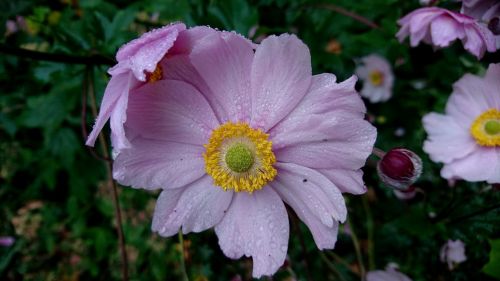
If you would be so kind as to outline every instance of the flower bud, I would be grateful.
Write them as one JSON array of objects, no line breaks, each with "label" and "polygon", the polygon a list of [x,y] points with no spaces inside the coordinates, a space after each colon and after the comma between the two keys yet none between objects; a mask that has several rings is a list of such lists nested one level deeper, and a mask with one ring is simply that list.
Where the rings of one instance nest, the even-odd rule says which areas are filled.
[{"label": "flower bud", "polygon": [[402,148],[396,148],[386,152],[377,165],[377,171],[380,178],[386,185],[401,190],[408,190],[412,184],[416,181],[421,174],[422,170],[422,162],[419,156],[409,150]]}]

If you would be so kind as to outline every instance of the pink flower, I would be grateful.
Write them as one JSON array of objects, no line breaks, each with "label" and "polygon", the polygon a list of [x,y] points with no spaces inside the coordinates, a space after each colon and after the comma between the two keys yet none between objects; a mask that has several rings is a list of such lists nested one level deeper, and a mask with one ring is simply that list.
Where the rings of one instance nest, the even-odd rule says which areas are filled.
[{"label": "pink flower", "polygon": [[409,277],[402,273],[398,271],[398,266],[392,263],[388,265],[387,266],[385,270],[386,271],[379,270],[373,271],[369,271],[366,276],[366,281],[412,281]]},{"label": "pink flower", "polygon": [[460,240],[448,240],[442,247],[440,251],[440,258],[441,262],[449,264],[448,265],[449,270],[453,270],[458,264],[463,262],[467,260],[465,253],[465,247],[464,243]]},{"label": "pink flower", "polygon": [[423,125],[428,134],[428,138],[424,144],[423,150],[429,154],[431,159],[436,162],[443,162],[444,166],[441,172],[441,176],[447,179],[463,179],[469,181],[486,181],[490,183],[500,183],[500,96],[499,92],[500,86],[500,64],[490,64],[484,78],[469,74],[465,75],[453,85],[453,92],[447,102],[445,114],[430,113],[423,117]]},{"label": "pink flower", "polygon": [[149,82],[154,82],[163,78],[163,72],[160,63],[168,54],[175,53],[185,53],[189,52],[194,42],[213,30],[208,28],[202,27],[185,30],[185,25],[181,23],[175,23],[149,32],[121,47],[116,56],[118,63],[108,71],[112,76],[106,88],[102,101],[99,114],[97,117],[94,127],[87,140],[86,145],[93,146],[97,137],[108,119],[111,119],[110,123],[112,131],[112,138],[113,146],[116,151],[130,147],[129,141],[125,134],[123,126],[127,119],[126,113],[130,91],[143,85]]},{"label": "pink flower", "polygon": [[392,95],[392,90],[394,82],[394,76],[390,65],[386,59],[377,55],[373,54],[368,56],[361,58],[362,65],[357,67],[355,71],[357,76],[363,81],[363,88],[360,94],[371,102],[374,103],[387,101]]},{"label": "pink flower", "polygon": [[0,236],[0,246],[7,247],[9,247],[15,243],[15,239],[13,237],[9,236]]},{"label": "pink flower", "polygon": [[482,25],[486,26],[494,35],[496,43],[496,49],[500,49],[500,2],[497,0],[463,0],[462,5],[461,13],[465,14],[474,18],[479,21]]},{"label": "pink flower", "polygon": [[478,58],[482,57],[485,51],[493,52],[496,50],[495,45],[495,39],[493,34],[486,26],[482,25],[472,17],[440,8],[434,7],[428,7],[415,10],[398,21],[401,28],[396,35],[401,43],[406,37],[410,36],[410,45],[414,47],[422,41],[437,47],[447,47],[454,41],[458,39],[462,41],[464,48]]},{"label": "pink flower", "polygon": [[154,83],[146,83],[130,91],[127,109],[127,119],[124,124],[126,136],[130,141],[130,148],[121,150],[114,162],[114,176],[121,184],[148,189],[163,189],[158,199],[153,219],[152,230],[163,236],[172,236],[181,229],[185,233],[203,231],[214,227],[224,254],[233,259],[248,256],[253,257],[253,276],[271,275],[278,270],[285,260],[289,235],[289,224],[284,202],[291,207],[310,229],[319,249],[331,249],[335,245],[339,224],[345,220],[347,212],[342,192],[360,194],[365,192],[361,168],[370,154],[376,137],[376,129],[364,120],[365,106],[355,90],[356,77],[338,83],[332,74],[312,75],[309,49],[295,35],[270,36],[257,46],[235,33],[215,31],[194,44],[190,52],[168,56],[161,62],[164,78]]}]

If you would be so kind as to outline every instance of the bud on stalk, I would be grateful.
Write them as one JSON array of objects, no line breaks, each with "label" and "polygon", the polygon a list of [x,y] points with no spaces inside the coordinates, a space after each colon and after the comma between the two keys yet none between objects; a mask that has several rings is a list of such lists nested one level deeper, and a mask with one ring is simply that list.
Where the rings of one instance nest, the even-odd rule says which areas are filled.
[{"label": "bud on stalk", "polygon": [[419,156],[407,149],[401,148],[395,148],[382,155],[380,152],[376,154],[382,158],[377,165],[377,172],[381,180],[387,185],[401,191],[405,191],[409,189],[412,184],[418,179],[422,171],[422,162]]}]

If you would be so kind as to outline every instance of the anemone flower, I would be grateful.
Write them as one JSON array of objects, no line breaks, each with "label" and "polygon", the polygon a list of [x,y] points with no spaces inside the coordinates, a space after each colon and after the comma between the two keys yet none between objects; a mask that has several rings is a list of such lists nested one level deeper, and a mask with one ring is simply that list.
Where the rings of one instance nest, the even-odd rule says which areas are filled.
[{"label": "anemone flower", "polygon": [[384,57],[373,54],[368,56],[361,58],[361,65],[357,67],[355,71],[357,76],[363,81],[363,87],[361,91],[361,96],[367,98],[370,102],[374,103],[387,101],[392,95],[392,90],[394,82],[394,76],[392,72],[392,69],[388,61]]},{"label": "anemone flower", "polygon": [[441,262],[449,264],[448,265],[449,270],[453,270],[457,265],[467,260],[465,253],[465,247],[464,243],[460,240],[449,240],[440,248],[440,258]]},{"label": "anemone flower", "polygon": [[[130,89],[127,102],[116,106],[114,110],[127,113],[123,124],[126,139],[130,141],[130,146],[119,151],[114,161],[114,178],[123,185],[147,189],[162,189],[154,213],[152,230],[163,236],[172,236],[180,230],[184,233],[199,232],[214,227],[222,250],[226,256],[235,259],[245,256],[253,257],[253,277],[273,274],[284,262],[288,246],[289,224],[285,203],[289,205],[309,228],[319,249],[331,249],[335,245],[339,223],[345,221],[347,212],[342,192],[360,194],[365,192],[361,168],[370,154],[376,137],[376,129],[364,120],[365,106],[355,90],[356,77],[352,77],[339,84],[333,74],[312,75],[309,49],[294,35],[269,36],[257,46],[236,33],[212,30],[191,43],[189,52],[170,52],[157,64],[162,70],[161,78]],[[183,34],[183,30],[171,49],[175,50]],[[141,52],[141,45],[133,50]]]},{"label": "anemone flower", "polygon": [[500,183],[500,79],[500,64],[490,64],[484,78],[469,74],[465,75],[453,85],[453,92],[448,100],[444,114],[430,113],[424,116],[423,124],[428,136],[423,148],[433,161],[445,163],[441,171],[441,176],[447,179],[462,179],[473,182],[480,181],[486,181],[490,183]]},{"label": "anemone flower", "polygon": [[388,264],[385,270],[381,270],[369,271],[366,276],[366,280],[369,281],[412,281],[409,277],[402,273],[398,271],[398,267],[396,264],[392,263]]},{"label": "anemone flower", "polygon": [[462,41],[465,49],[478,58],[480,58],[484,55],[485,51],[492,52],[496,51],[494,34],[485,26],[481,24],[475,19],[469,16],[444,9],[435,7],[428,7],[415,10],[398,21],[401,28],[396,35],[401,43],[406,37],[410,36],[410,45],[414,47],[418,45],[421,41],[439,48],[447,47],[454,41],[458,39]]}]

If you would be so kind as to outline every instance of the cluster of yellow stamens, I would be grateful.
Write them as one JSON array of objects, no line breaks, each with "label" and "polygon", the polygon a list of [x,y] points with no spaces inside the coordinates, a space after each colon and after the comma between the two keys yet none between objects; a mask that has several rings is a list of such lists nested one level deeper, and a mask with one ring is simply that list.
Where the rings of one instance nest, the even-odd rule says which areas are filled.
[{"label": "cluster of yellow stamens", "polygon": [[152,83],[161,80],[163,77],[163,71],[161,66],[159,65],[157,65],[157,66],[153,72],[146,72],[146,78],[147,82]]},{"label": "cluster of yellow stamens", "polygon": [[384,79],[384,75],[381,71],[375,70],[374,70],[369,73],[369,80],[373,86],[379,86],[383,83]]},{"label": "cluster of yellow stamens", "polygon": [[268,139],[268,135],[260,130],[253,129],[247,123],[233,123],[229,122],[220,126],[216,129],[212,131],[208,144],[205,145],[206,150],[204,154],[206,173],[212,177],[215,185],[219,186],[226,190],[230,189],[239,192],[243,191],[251,193],[262,188],[278,174],[273,165],[276,161],[275,155],[272,151],[272,144]]},{"label": "cluster of yellow stamens", "polygon": [[492,147],[496,146],[500,146],[500,110],[496,109],[489,109],[477,117],[471,126],[470,131],[475,140],[479,145]]}]

